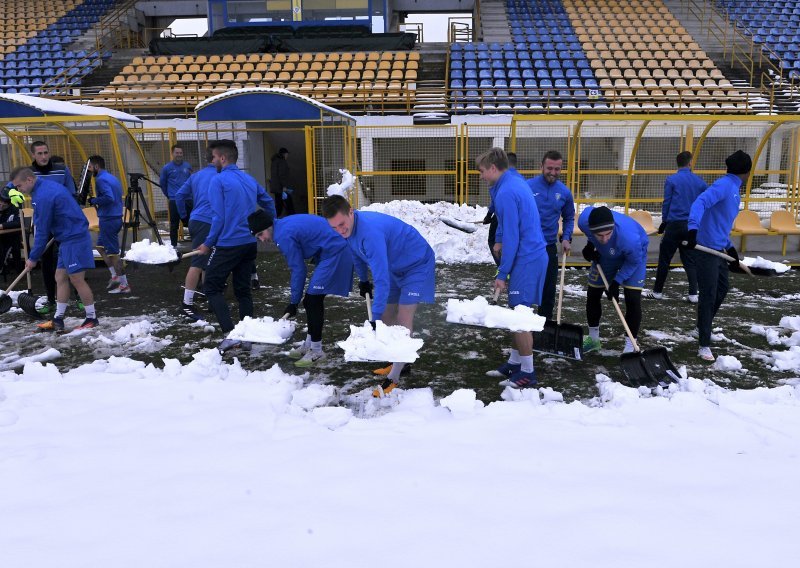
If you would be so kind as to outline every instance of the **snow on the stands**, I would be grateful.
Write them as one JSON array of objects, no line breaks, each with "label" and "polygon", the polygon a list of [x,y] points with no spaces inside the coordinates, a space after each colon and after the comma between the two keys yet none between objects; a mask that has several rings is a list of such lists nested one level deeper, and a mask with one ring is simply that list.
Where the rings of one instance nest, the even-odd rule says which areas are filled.
[{"label": "snow on the stands", "polygon": [[448,299],[446,321],[452,323],[481,326],[490,328],[507,329],[513,331],[539,331],[543,329],[546,318],[536,314],[530,307],[519,305],[512,309],[495,305],[490,305],[486,297],[478,296],[472,300],[466,299]]},{"label": "snow on the stands", "polygon": [[178,258],[175,248],[168,244],[159,245],[157,242],[151,242],[148,238],[132,243],[130,249],[124,253],[124,259],[128,261],[138,262],[144,264],[161,264],[176,261]]},{"label": "snow on the stands", "polygon": [[416,361],[418,354],[424,343],[422,339],[410,337],[409,329],[399,325],[387,326],[381,321],[376,321],[376,329],[374,330],[369,322],[365,322],[360,326],[350,325],[350,334],[346,340],[337,342],[338,346],[344,350],[345,361],[352,362],[360,361],[393,362],[403,362],[410,363]]},{"label": "snow on the stands", "polygon": [[465,222],[482,220],[486,215],[487,207],[460,205],[442,202],[427,205],[417,201],[392,201],[387,203],[377,203],[364,207],[364,211],[375,211],[394,216],[415,227],[435,251],[437,262],[451,264],[494,263],[487,245],[488,235],[488,225],[477,225],[477,230],[473,233],[468,234],[448,226],[441,222],[442,216]]},{"label": "snow on the stands", "polygon": [[227,337],[231,339],[237,339],[257,343],[278,344],[282,344],[294,333],[296,326],[296,322],[288,319],[275,319],[269,316],[257,318],[247,316],[237,324]]},{"label": "snow on the stands", "polygon": [[0,544],[4,566],[33,566],[138,568],[142,566],[271,566],[292,567],[525,566],[661,567],[688,566],[791,566],[796,558],[796,519],[800,501],[795,474],[800,468],[800,379],[776,388],[728,391],[700,379],[684,378],[665,391],[635,390],[597,376],[599,396],[590,401],[564,404],[558,392],[542,388],[504,393],[505,401],[486,404],[470,389],[460,389],[436,403],[430,389],[399,390],[396,404],[372,419],[357,418],[350,408],[331,406],[338,393],[307,375],[287,375],[277,366],[250,372],[210,348],[197,353],[188,365],[168,358],[162,368],[121,357],[98,360],[61,374],[53,364],[27,363],[22,374],[0,372]]}]

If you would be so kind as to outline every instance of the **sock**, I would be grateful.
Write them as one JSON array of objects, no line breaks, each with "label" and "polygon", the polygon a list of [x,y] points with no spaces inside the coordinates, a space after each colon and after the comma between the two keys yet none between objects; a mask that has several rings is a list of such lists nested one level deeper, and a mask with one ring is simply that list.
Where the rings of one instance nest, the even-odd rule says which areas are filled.
[{"label": "sock", "polygon": [[256,272],[252,272],[254,273],[251,273],[251,280],[258,280],[258,274]]},{"label": "sock", "polygon": [[593,339],[598,340],[600,339],[599,330],[599,326],[595,327],[589,327],[589,337]]},{"label": "sock", "polygon": [[128,286],[127,275],[123,274],[121,275],[119,275],[119,281],[121,286],[125,286],[126,287]]},{"label": "sock", "polygon": [[400,375],[402,371],[406,364],[407,363],[393,363],[392,368],[387,378],[393,382],[398,384]]},{"label": "sock", "polygon": [[304,347],[308,347],[312,344],[312,340],[310,334],[307,334],[307,335],[304,341]]},{"label": "sock", "polygon": [[193,298],[195,294],[194,290],[185,289],[184,291],[183,302],[184,304],[191,305],[193,304]]},{"label": "sock", "polygon": [[96,316],[95,305],[93,304],[89,305],[85,305],[85,311],[87,320],[88,319],[96,319]]},{"label": "sock", "polygon": [[57,302],[56,305],[56,311],[54,315],[55,318],[63,318],[65,314],[68,304],[69,303],[63,302],[65,303]]},{"label": "sock", "polygon": [[508,361],[509,363],[514,364],[520,364],[520,356],[518,350],[512,348],[511,351]]},{"label": "sock", "polygon": [[310,347],[311,351],[317,352],[321,352],[322,350],[322,341],[314,342],[315,341],[310,341]]},{"label": "sock", "polygon": [[109,267],[109,270],[111,274],[112,278],[116,277],[117,275],[115,270],[114,267]]},{"label": "sock", "polygon": [[521,370],[524,372],[533,372],[533,355],[529,355],[527,356],[519,356],[521,365]]}]

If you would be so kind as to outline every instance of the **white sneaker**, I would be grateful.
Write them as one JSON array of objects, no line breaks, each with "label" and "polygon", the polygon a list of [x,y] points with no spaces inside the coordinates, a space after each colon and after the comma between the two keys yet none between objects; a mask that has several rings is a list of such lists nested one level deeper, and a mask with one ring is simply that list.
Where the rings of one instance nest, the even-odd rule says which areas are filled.
[{"label": "white sneaker", "polygon": [[625,343],[624,348],[622,353],[624,354],[626,353],[630,353],[635,351],[633,344],[630,339],[626,337],[625,339]]},{"label": "white sneaker", "polygon": [[654,292],[654,291],[648,289],[644,289],[642,292],[642,297],[655,299],[660,300],[664,298],[663,293]]},{"label": "white sneaker", "polygon": [[710,347],[700,347],[698,350],[698,356],[703,360],[711,362],[715,361],[715,358],[712,353]]},{"label": "white sneaker", "polygon": [[686,296],[686,301],[692,304],[697,304],[699,301],[699,295],[696,294],[692,295],[691,294]]},{"label": "white sneaker", "polygon": [[109,294],[127,294],[131,293],[131,289],[129,285],[124,285],[120,284],[115,288],[108,291]]},{"label": "white sneaker", "polygon": [[293,364],[297,367],[308,367],[312,366],[318,362],[324,360],[326,356],[325,352],[321,350],[317,351],[313,350],[309,350],[303,355],[304,356]]}]

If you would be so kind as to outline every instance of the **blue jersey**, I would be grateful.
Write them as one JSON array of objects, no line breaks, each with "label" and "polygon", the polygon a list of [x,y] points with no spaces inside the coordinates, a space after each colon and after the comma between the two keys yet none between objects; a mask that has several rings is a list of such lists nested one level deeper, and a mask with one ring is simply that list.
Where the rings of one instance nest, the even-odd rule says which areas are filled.
[{"label": "blue jersey", "polygon": [[662,222],[683,221],[688,219],[691,206],[696,199],[708,187],[704,180],[692,172],[690,168],[686,167],[678,169],[676,173],[666,178],[664,186],[664,194],[662,208]]},{"label": "blue jersey", "polygon": [[[490,199],[490,203],[488,209],[488,214],[492,214],[495,212],[494,197],[496,193],[495,184],[489,188]],[[507,171],[512,173],[515,175],[522,177],[516,168],[509,167]]]},{"label": "blue jersey", "polygon": [[518,262],[528,262],[545,253],[546,244],[543,236],[540,218],[535,199],[523,178],[517,174],[506,171],[495,184],[495,211],[498,221],[497,233],[502,235],[502,249],[500,262],[496,279],[505,280]]},{"label": "blue jersey", "polygon": [[343,254],[350,254],[347,241],[331,228],[327,220],[317,215],[299,214],[274,220],[273,240],[286,259],[291,272],[291,303],[296,304],[301,300],[307,274],[306,261],[315,257],[318,266],[315,270],[315,276],[325,278],[324,274],[316,274],[321,270],[329,270],[336,268],[334,264],[326,263],[320,266],[321,261]]},{"label": "blue jersey", "polygon": [[575,212],[574,201],[572,194],[568,187],[559,180],[549,185],[543,175],[526,180],[536,200],[544,237],[547,244],[555,244],[557,240],[559,220],[563,218],[563,233],[562,240],[571,241],[574,225]]},{"label": "blue jersey", "polygon": [[164,195],[171,200],[175,200],[175,195],[180,188],[192,174],[192,168],[186,161],[176,164],[173,160],[164,166],[161,172],[159,184]]},{"label": "blue jersey", "polygon": [[211,228],[204,244],[209,247],[217,246],[228,247],[256,242],[255,238],[250,232],[247,218],[261,205],[274,219],[275,215],[274,201],[260,184],[251,176],[232,164],[227,166],[217,175],[212,178],[207,191],[212,212]]},{"label": "blue jersey", "polygon": [[208,196],[208,189],[212,178],[218,174],[215,165],[209,165],[191,175],[175,194],[175,200],[179,215],[182,220],[186,217],[186,204],[188,200],[192,200],[193,204],[190,219],[211,224],[212,216],[212,212]]},{"label": "blue jersey", "polygon": [[612,211],[615,224],[611,237],[606,244],[600,244],[594,235],[589,229],[588,220],[590,214],[594,207],[587,207],[581,213],[578,223],[579,227],[604,259],[622,259],[622,265],[614,278],[619,284],[623,284],[633,276],[637,269],[645,265],[647,261],[647,248],[649,244],[649,239],[645,231],[637,221],[619,212]]},{"label": "blue jersey", "polygon": [[51,160],[45,167],[41,167],[33,161],[32,169],[39,179],[56,183],[65,187],[73,194],[77,193],[74,180],[68,167],[64,164],[53,164]]},{"label": "blue jersey", "polygon": [[60,243],[88,236],[88,221],[72,192],[62,185],[46,180],[37,179],[31,195],[34,212],[33,222],[36,229],[34,244],[30,252],[29,259],[38,262],[44,252],[47,243],[51,234]]},{"label": "blue jersey", "polygon": [[372,272],[375,294],[373,306],[373,318],[378,321],[385,310],[389,294],[391,275],[397,277],[408,271],[426,263],[433,254],[431,247],[415,228],[392,216],[376,212],[355,211],[352,231],[347,241],[353,253],[354,262],[360,280],[368,281],[367,265]]},{"label": "blue jersey", "polygon": [[98,211],[98,218],[121,218],[123,214],[122,186],[119,180],[106,170],[100,170],[95,179],[95,186],[96,196],[93,201]]},{"label": "blue jersey", "polygon": [[742,182],[736,174],[727,174],[717,180],[695,200],[691,207],[688,222],[688,229],[697,229],[697,243],[716,250],[721,250],[732,246],[729,236],[734,221],[739,211],[741,198],[739,193]]}]

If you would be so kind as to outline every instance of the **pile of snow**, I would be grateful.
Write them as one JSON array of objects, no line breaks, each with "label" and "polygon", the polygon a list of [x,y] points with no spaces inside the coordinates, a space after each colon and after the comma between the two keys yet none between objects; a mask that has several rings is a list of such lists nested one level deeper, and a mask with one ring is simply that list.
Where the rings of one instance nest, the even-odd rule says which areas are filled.
[{"label": "pile of snow", "polygon": [[448,299],[447,308],[447,322],[452,323],[472,325],[516,331],[539,331],[543,329],[546,318],[538,315],[529,307],[520,305],[512,309],[494,305],[490,305],[486,298],[479,296],[472,300]]},{"label": "pile of snow", "polygon": [[347,198],[348,194],[355,183],[356,177],[351,172],[346,169],[339,169],[340,174],[342,174],[342,181],[338,183],[334,183],[328,186],[326,193],[329,196],[338,195]]},{"label": "pile of snow", "polygon": [[721,355],[717,357],[714,363],[713,367],[718,370],[725,371],[740,371],[744,368],[742,364],[736,357],[732,356]]},{"label": "pile of snow", "polygon": [[[778,327],[772,327],[760,325],[755,325],[751,326],[751,332],[764,336],[770,345],[800,346],[800,316],[783,316],[780,321]],[[787,329],[790,333],[787,335],[783,334]],[[800,367],[800,361],[797,366]]]},{"label": "pile of snow", "polygon": [[774,270],[779,274],[786,272],[790,270],[790,266],[782,263],[768,260],[760,256],[756,258],[748,257],[744,257],[741,261],[743,264],[751,268],[757,268],[770,269]]},{"label": "pile of snow", "polygon": [[474,232],[469,234],[447,226],[441,220],[442,216],[462,221],[475,221],[483,219],[487,212],[487,207],[460,205],[443,202],[424,204],[417,201],[394,201],[386,203],[374,203],[362,209],[366,211],[375,211],[394,216],[415,227],[434,250],[438,262],[448,264],[457,264],[494,263],[488,247],[488,225],[469,225],[478,229]]},{"label": "pile of snow", "polygon": [[176,249],[169,244],[160,245],[154,242],[152,244],[149,239],[144,239],[138,242],[132,243],[131,248],[125,252],[124,260],[136,262],[144,264],[160,264],[172,262],[178,260]]},{"label": "pile of snow", "polygon": [[337,345],[344,350],[345,361],[352,362],[362,361],[397,362],[410,363],[416,361],[419,356],[417,352],[423,345],[423,340],[418,338],[412,338],[408,329],[402,326],[387,326],[381,321],[377,321],[375,331],[367,321],[361,326],[350,325],[350,334],[346,340],[338,342]]},{"label": "pile of snow", "polygon": [[61,357],[61,353],[57,350],[53,348],[48,348],[40,353],[24,357],[22,357],[16,352],[2,356],[0,360],[0,371],[4,371],[23,367],[27,364],[33,362],[42,362],[54,360]]},{"label": "pile of snow", "polygon": [[[659,397],[597,377],[600,396],[589,402],[564,404],[548,389],[515,391],[511,400],[483,404],[470,389],[458,390],[437,404],[429,389],[408,390],[378,418],[360,420],[347,408],[322,406],[337,397],[328,386],[307,384],[277,367],[249,372],[210,349],[198,353],[188,365],[167,359],[163,369],[125,358],[95,361],[62,374],[52,364],[27,363],[22,373],[0,372],[0,536],[4,566],[113,567],[170,566],[259,566],[268,558],[271,566],[358,566],[379,563],[384,568],[416,566],[522,566],[535,565],[612,567],[627,566],[789,566],[796,555],[796,519],[800,501],[795,474],[800,436],[800,381],[769,389],[726,391],[706,381],[684,377]],[[379,527],[398,527],[402,542],[383,551],[366,551],[365,541]],[[536,541],[515,541],[508,527],[535,527]],[[743,517],[762,521],[749,524],[743,539]]]},{"label": "pile of snow", "polygon": [[82,337],[81,341],[86,344],[97,347],[104,346],[110,347],[123,346],[128,350],[143,352],[155,352],[171,344],[173,339],[156,337],[151,334],[159,329],[150,320],[140,320],[122,326],[110,335],[100,334],[96,336]]},{"label": "pile of snow", "polygon": [[288,319],[274,319],[269,316],[257,318],[247,316],[241,320],[227,336],[230,339],[236,339],[256,343],[281,344],[291,337],[295,330],[296,326],[296,322]]}]

